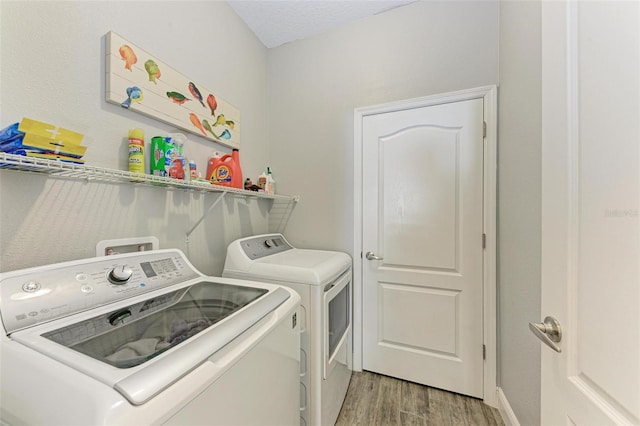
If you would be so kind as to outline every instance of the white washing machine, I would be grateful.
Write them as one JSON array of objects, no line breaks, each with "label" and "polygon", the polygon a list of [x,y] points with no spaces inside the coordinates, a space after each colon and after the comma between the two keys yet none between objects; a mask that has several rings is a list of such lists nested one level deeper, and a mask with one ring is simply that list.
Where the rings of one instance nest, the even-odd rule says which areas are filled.
[{"label": "white washing machine", "polygon": [[195,425],[297,425],[299,421],[299,296],[290,289],[272,284],[202,276],[178,250],[157,250],[81,260],[0,274],[0,316],[2,320],[0,343],[0,424],[129,425],[158,424]]},{"label": "white washing machine", "polygon": [[281,234],[268,234],[239,239],[228,246],[223,276],[269,282],[290,287],[301,295],[300,331],[301,335],[300,394],[300,424],[305,425],[334,425],[344,400],[351,376],[352,364],[352,318],[351,311],[352,285],[351,258],[347,253],[293,248]]}]

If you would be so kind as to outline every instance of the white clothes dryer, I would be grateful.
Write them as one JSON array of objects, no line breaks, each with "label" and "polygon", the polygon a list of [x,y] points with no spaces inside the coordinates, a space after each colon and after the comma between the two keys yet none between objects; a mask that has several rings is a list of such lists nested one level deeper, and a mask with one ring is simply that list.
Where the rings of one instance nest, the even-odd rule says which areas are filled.
[{"label": "white clothes dryer", "polygon": [[348,254],[334,251],[299,249],[292,246],[282,234],[266,234],[236,240],[228,246],[223,277],[256,280],[286,286],[296,291],[301,297],[300,331],[301,335],[300,392],[300,425],[334,425],[346,395],[352,372],[352,259]]},{"label": "white clothes dryer", "polygon": [[0,274],[0,316],[2,323],[0,338],[0,424],[129,425],[155,424],[214,425],[299,424],[299,331],[298,322],[299,296],[288,288],[270,284],[204,276],[193,267],[180,250],[156,250],[80,260],[4,273]]}]

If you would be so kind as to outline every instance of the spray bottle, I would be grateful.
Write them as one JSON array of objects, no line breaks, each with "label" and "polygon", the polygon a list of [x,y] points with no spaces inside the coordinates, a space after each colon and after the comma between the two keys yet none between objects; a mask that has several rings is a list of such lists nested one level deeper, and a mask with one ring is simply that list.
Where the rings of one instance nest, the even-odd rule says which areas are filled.
[{"label": "spray bottle", "polygon": [[186,180],[190,179],[189,163],[184,151],[185,142],[187,141],[187,137],[183,134],[179,133],[168,133],[168,139],[173,142],[175,148],[169,168],[169,176],[179,179]]},{"label": "spray bottle", "polygon": [[274,195],[275,193],[275,181],[269,166],[267,168],[267,172],[266,185],[265,192],[269,194]]},{"label": "spray bottle", "polygon": [[129,172],[144,174],[145,172],[144,136],[144,130],[137,128],[129,130],[128,135],[128,160]]}]

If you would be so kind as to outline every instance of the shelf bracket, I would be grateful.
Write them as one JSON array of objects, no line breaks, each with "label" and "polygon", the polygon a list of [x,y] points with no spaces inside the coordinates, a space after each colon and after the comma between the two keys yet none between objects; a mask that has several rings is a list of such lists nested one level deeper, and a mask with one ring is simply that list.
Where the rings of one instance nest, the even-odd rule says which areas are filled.
[{"label": "shelf bracket", "polygon": [[225,196],[227,193],[227,191],[222,191],[220,194],[203,215],[193,226],[186,234],[186,240],[187,244],[189,242],[189,238],[190,236],[193,232],[204,220],[222,200]]}]

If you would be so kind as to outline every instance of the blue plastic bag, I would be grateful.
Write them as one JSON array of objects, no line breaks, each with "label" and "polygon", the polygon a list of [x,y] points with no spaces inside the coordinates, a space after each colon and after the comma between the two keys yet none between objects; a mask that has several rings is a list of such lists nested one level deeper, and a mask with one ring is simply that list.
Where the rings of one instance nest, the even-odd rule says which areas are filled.
[{"label": "blue plastic bag", "polygon": [[13,152],[17,150],[22,148],[22,141],[24,137],[25,133],[18,130],[19,123],[15,123],[1,130],[0,131],[0,151],[7,152]]}]

